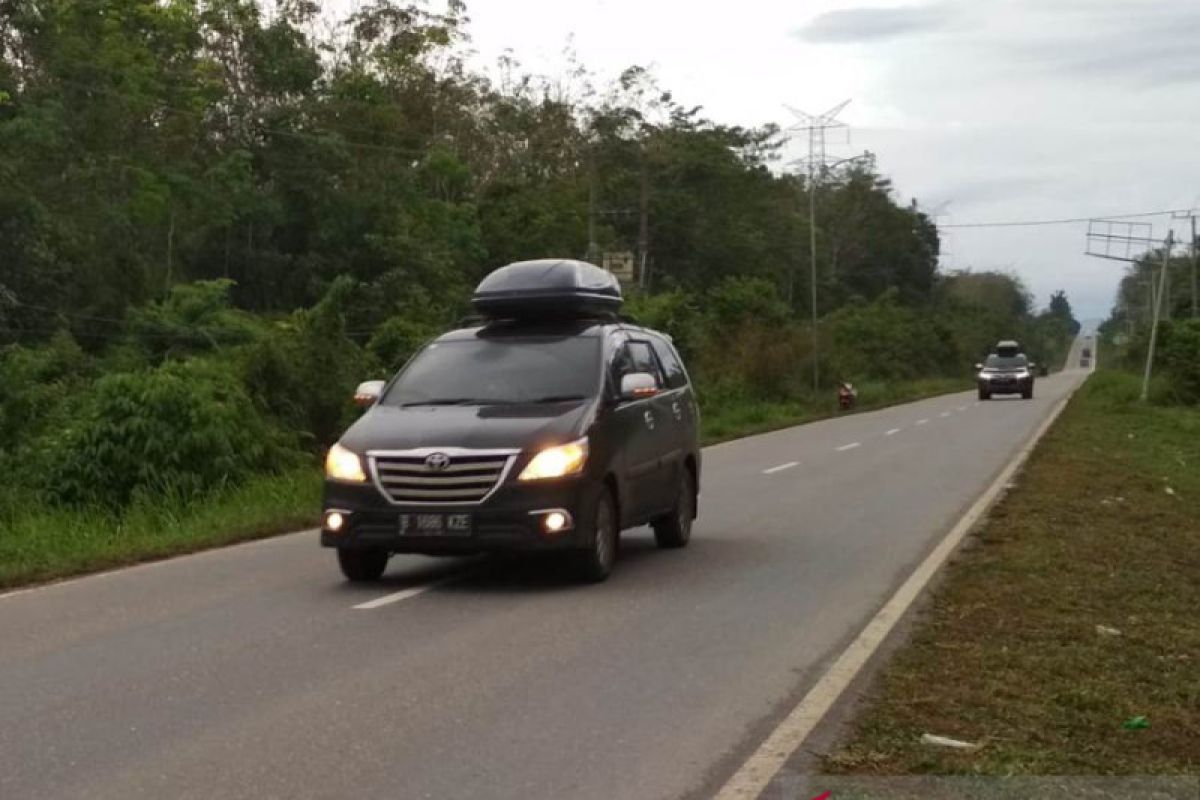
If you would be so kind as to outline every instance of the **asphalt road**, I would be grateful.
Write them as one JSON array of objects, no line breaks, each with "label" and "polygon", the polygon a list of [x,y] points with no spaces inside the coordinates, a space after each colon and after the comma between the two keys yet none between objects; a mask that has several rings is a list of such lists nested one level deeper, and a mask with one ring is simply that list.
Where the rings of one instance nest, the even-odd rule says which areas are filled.
[{"label": "asphalt road", "polygon": [[1035,400],[1001,399],[978,404],[973,394],[957,394],[733,442],[706,450],[700,521],[685,551],[657,551],[647,530],[628,532],[616,574],[603,586],[577,586],[538,565],[396,557],[379,587],[353,588],[342,581],[331,552],[320,550],[311,531],[0,597],[0,798],[488,798],[669,798],[713,792],[979,494],[1082,373],[1070,372],[1038,380]]}]

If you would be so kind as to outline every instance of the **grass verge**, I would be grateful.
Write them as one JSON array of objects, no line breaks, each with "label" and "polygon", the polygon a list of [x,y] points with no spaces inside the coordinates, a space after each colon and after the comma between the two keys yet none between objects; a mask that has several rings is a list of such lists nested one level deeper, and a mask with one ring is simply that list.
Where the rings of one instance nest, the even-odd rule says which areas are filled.
[{"label": "grass verge", "polygon": [[[768,401],[745,398],[731,398],[704,408],[702,422],[702,444],[706,446],[738,438],[772,431],[838,415],[838,411],[835,393],[831,390],[819,399],[805,397],[789,402]],[[949,393],[969,390],[973,383],[960,379],[927,379],[894,383],[880,383],[870,382],[856,385],[859,394],[856,411],[861,412]]]},{"label": "grass verge", "polygon": [[137,503],[119,517],[101,509],[78,511],[42,509],[11,512],[0,529],[0,588],[10,588],[185,553],[315,525],[319,514],[321,481],[319,472],[309,466],[279,475],[259,477],[240,487],[192,502],[164,500]]},{"label": "grass verge", "polygon": [[[1100,372],[1083,387],[1032,456],[1014,487],[947,571],[911,636],[883,671],[843,744],[824,758],[823,770],[836,774],[1056,774],[1200,774],[1200,512],[1200,409],[1154,407],[1137,403],[1138,379],[1118,372]],[[976,750],[962,751],[921,744],[924,732],[979,744]]]},{"label": "grass verge", "polygon": [[[205,549],[317,525],[320,506],[320,473],[309,466],[280,475],[257,478],[242,487],[190,502],[154,497],[138,503],[119,516],[105,509],[75,511],[38,508],[0,513],[0,589],[32,584]],[[705,413],[703,439],[708,444],[807,422],[837,414],[835,399],[819,402],[772,403],[757,401],[731,401]],[[967,388],[961,381],[932,380],[895,384],[867,384],[860,386],[859,411]],[[9,501],[0,505],[11,509],[16,503]]]}]

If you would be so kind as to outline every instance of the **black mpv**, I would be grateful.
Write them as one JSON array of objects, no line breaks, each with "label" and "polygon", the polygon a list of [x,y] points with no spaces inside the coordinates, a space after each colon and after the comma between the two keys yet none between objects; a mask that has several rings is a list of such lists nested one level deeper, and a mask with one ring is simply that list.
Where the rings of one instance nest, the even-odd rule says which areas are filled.
[{"label": "black mpv", "polygon": [[321,545],[336,548],[343,573],[353,582],[379,579],[392,553],[463,554],[492,551],[563,551],[588,581],[603,581],[613,568],[621,530],[649,523],[661,548],[685,547],[696,515],[700,472],[697,404],[686,369],[668,337],[619,319],[620,289],[613,275],[591,264],[566,259],[518,262],[491,273],[479,286],[472,302],[482,318],[478,325],[449,332],[423,347],[391,381],[360,385],[356,399],[369,408],[327,453]]}]

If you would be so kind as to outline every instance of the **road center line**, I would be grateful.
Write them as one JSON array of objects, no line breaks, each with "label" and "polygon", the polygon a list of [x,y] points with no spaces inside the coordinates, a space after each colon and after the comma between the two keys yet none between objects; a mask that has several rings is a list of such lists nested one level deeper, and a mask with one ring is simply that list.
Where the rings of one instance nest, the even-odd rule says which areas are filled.
[{"label": "road center line", "polygon": [[853,442],[836,448],[837,452],[842,452],[857,448],[861,446],[861,442]]},{"label": "road center line", "polygon": [[885,435],[888,436],[892,436],[900,432],[902,429],[898,428],[894,428],[887,431]]},{"label": "road center line", "polygon": [[437,587],[469,576],[472,572],[463,572],[444,577],[422,585],[412,587],[353,606],[355,610],[371,610],[403,601],[422,594]]},{"label": "road center line", "polygon": [[763,470],[763,474],[772,474],[796,467],[799,462],[792,461],[770,468]]},{"label": "road center line", "polygon": [[927,424],[930,420],[928,419],[921,419],[916,422],[916,425],[923,425]]}]

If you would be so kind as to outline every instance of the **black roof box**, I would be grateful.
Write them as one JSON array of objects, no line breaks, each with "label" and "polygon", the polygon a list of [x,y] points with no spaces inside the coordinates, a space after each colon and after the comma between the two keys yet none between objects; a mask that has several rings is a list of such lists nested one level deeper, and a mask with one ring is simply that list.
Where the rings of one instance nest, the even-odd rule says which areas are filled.
[{"label": "black roof box", "polygon": [[491,319],[615,316],[623,301],[618,281],[611,273],[587,262],[565,259],[542,259],[513,263],[492,272],[481,281],[472,297],[472,304],[478,314]]}]

